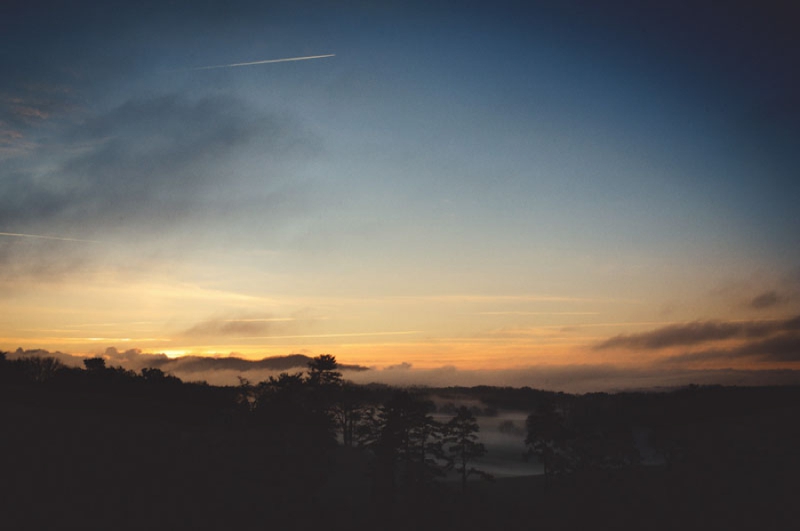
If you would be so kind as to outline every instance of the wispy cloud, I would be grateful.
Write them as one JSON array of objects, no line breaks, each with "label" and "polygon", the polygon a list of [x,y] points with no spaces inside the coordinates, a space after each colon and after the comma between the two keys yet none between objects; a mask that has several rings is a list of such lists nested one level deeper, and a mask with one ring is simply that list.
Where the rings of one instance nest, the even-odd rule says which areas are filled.
[{"label": "wispy cloud", "polygon": [[250,66],[276,63],[301,61],[334,57],[336,54],[323,54],[325,55],[320,55],[296,57],[275,59],[263,60],[239,63],[233,63],[221,65],[205,66],[190,68],[185,70],[193,71],[217,69]]},{"label": "wispy cloud", "polygon": [[18,233],[0,232],[0,236],[12,237],[25,238],[29,238],[49,240],[64,241],[72,242],[93,243],[102,243],[98,241],[82,239],[61,237],[44,235],[41,235]]},{"label": "wispy cloud", "polygon": [[181,333],[182,336],[195,337],[222,336],[233,337],[250,336],[258,334],[264,334],[270,331],[272,321],[268,320],[222,319],[214,318],[196,324]]},{"label": "wispy cloud", "polygon": [[[49,161],[41,167],[0,157],[0,283],[18,290],[21,278],[48,281],[93,274],[104,264],[132,270],[158,264],[143,257],[157,253],[178,253],[177,247],[191,248],[193,243],[182,237],[179,245],[161,246],[187,229],[192,231],[194,240],[206,242],[231,234],[244,238],[249,226],[260,225],[277,234],[306,210],[309,199],[307,184],[290,178],[291,172],[277,170],[318,153],[317,137],[290,114],[267,112],[234,95],[220,94],[208,97],[171,94],[129,99],[105,111],[89,115],[79,124],[63,122],[59,125],[64,143],[59,158],[42,151],[41,159]],[[103,255],[83,251],[76,242],[96,243],[125,242]],[[258,170],[238,169],[238,161],[252,157],[259,161]],[[135,257],[125,263],[117,259],[125,253]],[[38,240],[40,245],[19,245]]]},{"label": "wispy cloud", "polygon": [[564,316],[576,316],[599,315],[599,312],[554,312],[532,311],[490,311],[486,312],[477,312],[476,315],[497,316]]},{"label": "wispy cloud", "polygon": [[691,346],[709,342],[740,338],[750,339],[763,338],[781,332],[792,332],[800,330],[800,315],[792,318],[783,320],[731,321],[700,321],[689,323],[672,325],[637,334],[619,335],[604,341],[594,347],[598,350],[612,348],[640,349],[653,350],[681,346]]},{"label": "wispy cloud", "polygon": [[288,316],[274,316],[261,314],[237,315],[215,316],[197,323],[179,333],[183,337],[210,337],[249,338],[262,336],[273,337],[296,337],[297,334],[313,332],[318,321],[326,320],[328,318],[314,316],[309,309],[305,309]]},{"label": "wispy cloud", "polygon": [[90,323],[86,323],[66,325],[66,329],[94,328],[99,327],[127,327],[127,328],[144,325],[153,325],[156,321],[133,321],[131,322],[110,322]]},{"label": "wispy cloud", "polygon": [[14,127],[21,134],[30,128],[50,119],[64,114],[74,108],[73,96],[67,87],[42,84],[30,84],[16,85],[12,82],[10,86],[6,86],[4,91],[0,91],[0,126],[4,125]]},{"label": "wispy cloud", "polygon": [[399,300],[415,300],[433,302],[597,302],[598,299],[578,297],[543,295],[487,295],[465,294],[456,294],[452,295],[410,296],[404,296],[392,297],[392,299]]},{"label": "wispy cloud", "polygon": [[[251,195],[219,194],[219,174],[238,156],[257,150],[272,165],[292,158],[292,154],[314,143],[289,116],[266,113],[233,96],[225,95],[196,99],[176,94],[140,99],[132,99],[104,113],[95,115],[63,132],[72,144],[84,147],[57,163],[52,171],[43,174],[21,169],[0,179],[0,226],[40,227],[47,223],[82,227],[102,226],[108,231],[117,230],[134,231],[179,226],[181,220],[207,218],[234,210],[238,214],[251,213],[256,203],[263,208],[283,186],[283,182],[265,166],[266,179],[261,174],[259,202]],[[232,191],[243,187],[254,176],[242,173],[229,184]],[[20,230],[13,232],[39,234],[41,230]],[[291,201],[281,194],[280,201]]]},{"label": "wispy cloud", "polygon": [[749,359],[754,361],[763,362],[789,363],[800,362],[800,333],[785,333],[761,340],[749,342],[730,348],[710,349],[673,356],[663,360],[662,364],[669,365],[698,362],[729,361],[740,359]]},{"label": "wispy cloud", "polygon": [[749,302],[748,307],[756,309],[764,309],[776,306],[784,302],[784,299],[774,291],[767,291],[755,297]]},{"label": "wispy cloud", "polygon": [[422,331],[414,330],[410,331],[393,331],[371,332],[338,333],[324,334],[289,335],[279,336],[255,337],[251,337],[246,339],[290,339],[313,338],[333,338],[356,337],[385,336],[408,335],[422,334]]}]

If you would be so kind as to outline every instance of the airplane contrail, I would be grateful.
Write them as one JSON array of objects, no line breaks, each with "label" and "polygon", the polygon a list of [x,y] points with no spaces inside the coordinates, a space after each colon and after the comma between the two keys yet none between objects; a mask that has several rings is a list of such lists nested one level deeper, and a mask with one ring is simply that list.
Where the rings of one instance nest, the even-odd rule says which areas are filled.
[{"label": "airplane contrail", "polygon": [[100,243],[99,241],[69,238],[41,235],[17,233],[0,232],[0,236],[41,239],[63,241],[77,242],[90,243]]},{"label": "airplane contrail", "polygon": [[264,60],[250,62],[226,64],[222,65],[206,66],[191,68],[187,69],[192,71],[239,67],[275,63],[298,61],[317,59],[326,58],[335,56],[335,54],[327,54],[325,55],[321,55],[297,57],[276,59]]}]

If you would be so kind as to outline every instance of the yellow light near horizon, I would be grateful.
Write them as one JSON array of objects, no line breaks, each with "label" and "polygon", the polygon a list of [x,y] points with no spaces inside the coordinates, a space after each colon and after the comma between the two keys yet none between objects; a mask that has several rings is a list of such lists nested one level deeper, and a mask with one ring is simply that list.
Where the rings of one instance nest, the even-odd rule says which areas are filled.
[{"label": "yellow light near horizon", "polygon": [[183,350],[168,349],[164,350],[163,349],[159,352],[165,355],[169,358],[176,358],[188,355],[191,355],[191,352]]}]

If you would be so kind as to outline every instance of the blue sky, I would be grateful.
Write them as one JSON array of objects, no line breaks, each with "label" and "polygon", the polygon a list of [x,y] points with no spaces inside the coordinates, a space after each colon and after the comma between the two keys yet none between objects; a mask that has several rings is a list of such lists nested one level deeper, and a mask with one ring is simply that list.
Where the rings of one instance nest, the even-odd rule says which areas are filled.
[{"label": "blue sky", "polygon": [[[718,8],[707,2],[571,2],[440,2],[172,2],[142,2],[111,6],[98,2],[12,2],[1,7],[0,158],[0,301],[6,318],[0,348],[45,348],[88,354],[126,345],[154,353],[259,356],[296,352],[333,352],[341,359],[380,367],[407,361],[418,367],[494,368],[606,364],[651,367],[663,353],[641,356],[592,349],[607,338],[683,323],[787,319],[797,313],[800,272],[797,163],[800,132],[797,41],[791,12],[776,3]],[[186,337],[202,323],[238,321],[263,324],[236,336],[229,327],[206,326],[203,337]],[[329,54],[334,57],[208,70],[197,67]],[[772,293],[772,304],[752,306],[752,300]],[[513,330],[517,339],[484,344]],[[735,366],[750,370],[759,365],[749,357]]]}]

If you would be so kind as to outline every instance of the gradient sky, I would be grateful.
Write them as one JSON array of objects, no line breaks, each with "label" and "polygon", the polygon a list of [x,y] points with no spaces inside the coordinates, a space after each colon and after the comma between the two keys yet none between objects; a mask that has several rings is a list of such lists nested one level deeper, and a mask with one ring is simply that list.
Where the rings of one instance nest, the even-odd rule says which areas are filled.
[{"label": "gradient sky", "polygon": [[[562,374],[647,374],[649,384],[678,371],[769,371],[800,368],[800,174],[800,47],[797,14],[777,2],[719,7],[703,0],[690,2],[147,2],[2,2],[0,21],[0,349],[43,349],[90,356],[111,347],[166,354],[235,355],[251,359],[292,353],[335,354],[340,361],[382,368],[464,371],[497,383],[514,371],[558,370]],[[209,69],[203,67],[331,54],[317,59]]]}]

